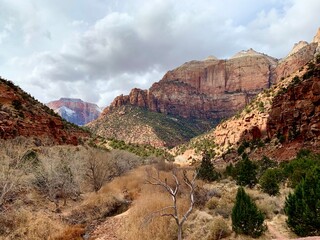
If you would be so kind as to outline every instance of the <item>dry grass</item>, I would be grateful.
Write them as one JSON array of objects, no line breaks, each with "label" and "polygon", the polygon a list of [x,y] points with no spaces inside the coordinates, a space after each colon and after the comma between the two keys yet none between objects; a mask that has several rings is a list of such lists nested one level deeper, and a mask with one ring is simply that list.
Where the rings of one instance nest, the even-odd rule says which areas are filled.
[{"label": "dry grass", "polygon": [[[148,184],[140,185],[140,192],[139,196],[130,210],[130,213],[124,226],[120,229],[119,234],[124,238],[129,240],[138,239],[144,240],[147,239],[176,239],[177,233],[177,227],[173,219],[169,217],[161,216],[162,213],[171,213],[173,209],[167,209],[162,211],[158,211],[166,207],[173,205],[171,197],[165,190],[160,187]],[[177,204],[179,215],[180,219],[189,207],[189,200],[187,194],[186,187],[181,184],[180,193]],[[159,175],[161,179],[167,179],[168,184],[173,184],[171,173],[167,172],[160,172]],[[146,177],[146,172],[140,172],[144,178]],[[179,175],[180,182],[182,182],[181,176]]]},{"label": "dry grass", "polygon": [[230,225],[223,217],[219,216],[216,216],[211,224],[209,235],[209,238],[207,239],[213,240],[217,240],[228,237],[230,234],[231,236],[231,230]]},{"label": "dry grass", "polygon": [[62,233],[64,226],[60,221],[50,218],[47,214],[38,212],[37,213],[22,209],[18,211],[13,211],[6,214],[7,221],[13,221],[9,226],[5,225],[10,228],[8,228],[6,234],[2,234],[3,239],[32,240],[55,239],[56,236]]}]

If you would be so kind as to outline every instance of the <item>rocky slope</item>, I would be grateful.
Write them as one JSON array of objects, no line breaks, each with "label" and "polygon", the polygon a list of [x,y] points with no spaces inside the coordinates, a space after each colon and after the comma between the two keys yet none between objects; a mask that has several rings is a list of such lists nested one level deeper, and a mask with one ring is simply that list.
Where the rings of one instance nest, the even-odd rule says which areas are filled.
[{"label": "rocky slope", "polygon": [[[149,90],[133,89],[128,96],[120,95],[105,109],[100,117],[99,121],[94,121],[91,126],[102,123],[109,113],[122,106],[128,105],[141,107],[153,112],[163,113],[188,119],[214,120],[218,121],[224,118],[228,118],[243,108],[261,91],[269,88],[274,84],[278,83],[300,69],[308,62],[313,59],[319,47],[318,40],[319,32],[311,43],[303,42],[297,43],[287,57],[279,61],[271,57],[253,50],[241,51],[228,60],[220,60],[214,57],[210,57],[202,61],[194,61],[188,62],[177,68],[166,73],[162,79],[158,82],[153,84]],[[228,137],[228,141],[235,142],[239,140],[238,136]],[[95,127],[91,129],[96,129],[99,127]],[[111,131],[117,131],[116,128]],[[266,119],[265,115],[262,119]]]},{"label": "rocky slope", "polygon": [[237,151],[240,145],[246,146],[246,151],[253,158],[260,158],[264,155],[277,160],[285,160],[293,158],[301,148],[307,148],[317,152],[320,150],[320,54],[315,59],[290,76],[284,79],[273,87],[262,92],[241,112],[224,122],[208,133],[192,140],[188,146],[184,146],[181,153],[181,147],[177,149],[178,154],[183,153],[178,159],[187,159],[191,157],[200,158],[201,149],[213,149],[217,155],[230,160],[235,160],[237,155]]},{"label": "rocky slope", "polygon": [[[178,155],[182,153],[178,158],[183,160],[191,157],[198,158],[202,149],[213,149],[218,155],[225,157],[226,153],[235,152],[233,159],[237,156],[236,149],[245,142],[251,143],[251,150],[257,147],[260,149],[255,152],[257,158],[263,154],[278,159],[291,159],[300,148],[304,147],[319,151],[320,142],[319,133],[320,128],[319,107],[319,91],[320,35],[320,28],[312,43],[301,42],[295,45],[293,49],[287,57],[280,62],[276,69],[276,73],[280,68],[284,70],[283,66],[287,66],[285,76],[281,76],[270,89],[266,89],[241,111],[231,118],[223,122],[210,132],[194,139],[186,146],[177,148]],[[262,145],[266,145],[264,148],[260,148]]]},{"label": "rocky slope", "polygon": [[80,126],[84,125],[96,119],[100,116],[101,111],[100,109],[96,104],[85,102],[80,99],[65,98],[61,98],[58,100],[47,103],[47,106],[52,109],[57,113],[63,118],[72,123],[76,124]]},{"label": "rocky slope", "polygon": [[191,138],[200,134],[205,130],[209,130],[213,124],[206,121],[188,120],[177,116],[167,115],[149,111],[144,108],[128,105],[124,105],[113,109],[103,118],[100,118],[94,122],[92,122],[87,125],[92,131],[101,136],[105,136],[110,139],[124,140],[128,143],[147,144],[156,147],[171,147],[185,142]]},{"label": "rocky slope", "polygon": [[34,138],[37,144],[51,143],[62,144],[77,144],[85,138],[89,137],[89,133],[72,124],[65,121],[60,116],[56,114],[50,109],[36,100],[11,82],[0,78],[0,139],[11,139],[20,136]]}]

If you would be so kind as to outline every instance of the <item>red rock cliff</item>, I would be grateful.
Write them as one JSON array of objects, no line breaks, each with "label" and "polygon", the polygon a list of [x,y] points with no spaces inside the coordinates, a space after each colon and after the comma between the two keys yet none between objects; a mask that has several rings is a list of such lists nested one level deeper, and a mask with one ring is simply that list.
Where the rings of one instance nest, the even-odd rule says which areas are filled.
[{"label": "red rock cliff", "polygon": [[166,73],[162,80],[156,83],[148,90],[133,89],[128,96],[118,96],[109,107],[105,109],[103,115],[107,114],[113,108],[128,104],[147,108],[152,111],[177,115],[188,118],[220,119],[230,116],[240,109],[244,107],[250,100],[254,96],[263,89],[269,87],[274,80],[274,72],[278,60],[250,49],[247,51],[242,51],[229,60],[219,60],[214,58],[210,58],[203,61],[193,61],[186,63],[175,69]]},{"label": "red rock cliff", "polygon": [[92,103],[85,102],[80,99],[65,98],[61,98],[61,99],[54,101],[48,103],[47,106],[54,110],[57,113],[62,117],[68,121],[81,126],[86,124],[96,119],[100,116],[101,111],[97,105]]},{"label": "red rock cliff", "polygon": [[30,137],[45,141],[46,142],[60,144],[78,144],[80,140],[89,137],[90,134],[62,120],[60,116],[56,115],[46,106],[37,101],[18,87],[6,80],[0,79],[0,139],[11,139],[19,136]]}]

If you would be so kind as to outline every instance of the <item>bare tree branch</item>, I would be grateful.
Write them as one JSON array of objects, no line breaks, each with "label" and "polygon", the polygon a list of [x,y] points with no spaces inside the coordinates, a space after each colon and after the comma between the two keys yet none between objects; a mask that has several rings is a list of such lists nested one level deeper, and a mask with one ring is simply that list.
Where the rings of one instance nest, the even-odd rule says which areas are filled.
[{"label": "bare tree branch", "polygon": [[[177,171],[175,168],[172,172],[172,176],[174,181],[174,187],[171,187],[168,183],[166,178],[165,181],[161,181],[159,170],[156,178],[150,173],[151,169],[148,173],[148,178],[150,178],[146,180],[146,183],[153,185],[162,187],[164,189],[172,196],[173,206],[169,206],[161,209],[155,212],[151,213],[147,219],[147,223],[148,222],[157,215],[159,215],[162,217],[170,217],[174,218],[178,227],[178,240],[182,240],[182,226],[192,212],[194,204],[194,193],[196,185],[195,181],[196,179],[197,173],[195,172],[192,179],[189,179],[185,170],[183,172],[183,182],[188,186],[189,190],[190,206],[186,213],[183,216],[181,220],[179,219],[178,212],[177,199],[177,195],[179,191],[180,184],[179,180],[177,176]],[[173,213],[169,213],[163,212],[169,209],[173,209]]]}]

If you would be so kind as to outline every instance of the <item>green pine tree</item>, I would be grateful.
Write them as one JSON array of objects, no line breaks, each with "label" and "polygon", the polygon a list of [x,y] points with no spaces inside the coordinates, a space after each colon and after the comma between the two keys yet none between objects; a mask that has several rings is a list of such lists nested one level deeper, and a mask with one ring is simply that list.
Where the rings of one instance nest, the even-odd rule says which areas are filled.
[{"label": "green pine tree", "polygon": [[277,195],[279,192],[279,186],[280,178],[281,174],[279,169],[267,169],[263,174],[260,179],[259,182],[261,186],[263,192],[267,193],[270,195]]},{"label": "green pine tree", "polygon": [[261,236],[266,229],[266,227],[264,224],[264,217],[260,210],[258,209],[256,205],[246,193],[242,186],[238,190],[236,198],[236,202],[232,210],[232,229],[237,233],[242,234],[249,235],[255,238]]},{"label": "green pine tree", "polygon": [[198,169],[197,168],[198,172],[197,177],[200,179],[208,181],[214,181],[220,178],[220,174],[215,170],[212,162],[211,161],[211,156],[209,153],[205,152],[204,152],[201,163]]},{"label": "green pine tree", "polygon": [[249,187],[253,187],[257,182],[257,177],[256,179],[257,171],[257,167],[252,161],[251,162],[247,156],[246,157],[237,163],[235,167],[236,175],[236,180],[237,184],[241,186],[245,186],[248,185]]},{"label": "green pine tree", "polygon": [[287,223],[290,228],[299,236],[311,236],[320,235],[320,167],[317,166],[308,172],[306,176],[297,186],[293,194],[290,193],[286,200],[285,207],[285,212],[288,216]]}]

